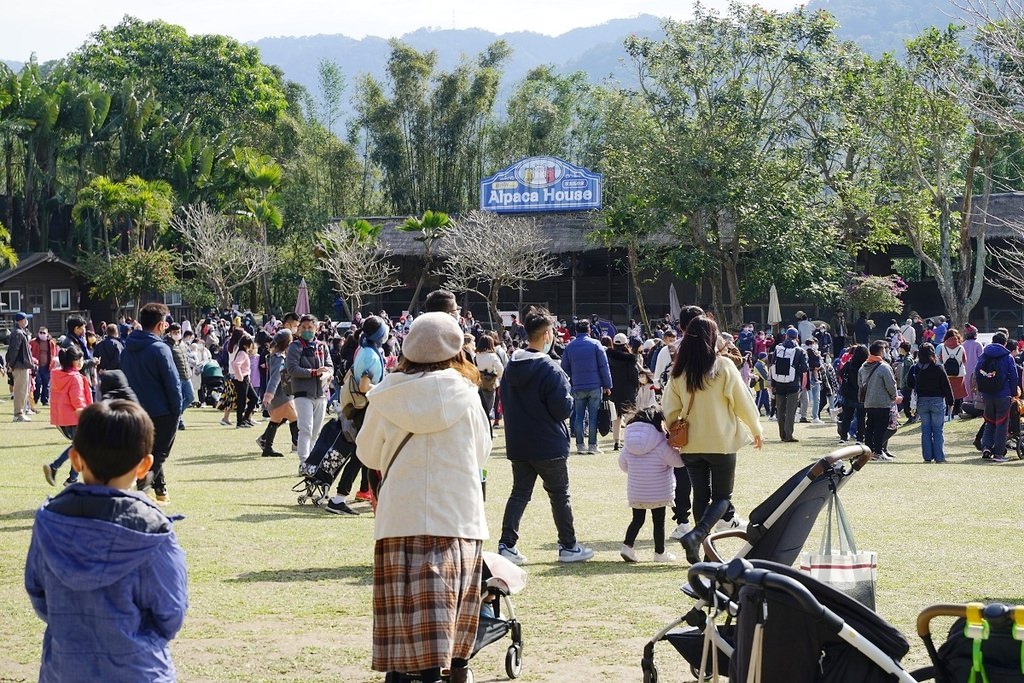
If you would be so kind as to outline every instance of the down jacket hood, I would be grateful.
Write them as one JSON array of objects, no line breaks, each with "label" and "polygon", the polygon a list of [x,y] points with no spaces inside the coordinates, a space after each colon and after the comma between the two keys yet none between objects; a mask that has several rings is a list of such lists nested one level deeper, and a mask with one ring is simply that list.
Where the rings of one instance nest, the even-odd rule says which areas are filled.
[{"label": "down jacket hood", "polygon": [[370,391],[368,397],[387,419],[406,432],[417,434],[428,434],[447,430],[464,417],[469,409],[480,409],[480,401],[477,390],[465,377],[455,370],[450,369],[439,372],[411,375],[400,373],[392,373],[386,376],[385,380]]},{"label": "down jacket hood", "polygon": [[61,582],[74,590],[94,590],[110,586],[151,560],[151,551],[162,545],[173,541],[171,520],[141,493],[115,490],[104,486],[73,485],[45,503],[37,514],[34,533],[41,553],[48,567]]},{"label": "down jacket hood", "polygon": [[985,346],[982,353],[985,356],[998,359],[1007,356],[1010,352],[1004,345],[1000,344],[990,343]]},{"label": "down jacket hood", "polygon": [[666,441],[665,433],[659,431],[652,425],[645,423],[638,422],[626,426],[624,438],[624,445],[633,455],[645,455],[653,451]]},{"label": "down jacket hood", "polygon": [[66,393],[70,384],[78,378],[74,376],[80,374],[78,370],[74,370],[66,371],[62,369],[58,369],[51,372],[51,393],[60,394]]}]

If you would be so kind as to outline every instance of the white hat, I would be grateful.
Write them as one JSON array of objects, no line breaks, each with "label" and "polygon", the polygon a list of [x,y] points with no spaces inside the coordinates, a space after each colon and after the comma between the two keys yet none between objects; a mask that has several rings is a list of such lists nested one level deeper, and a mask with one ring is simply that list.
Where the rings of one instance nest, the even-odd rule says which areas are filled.
[{"label": "white hat", "polygon": [[655,340],[649,339],[643,343],[642,348],[644,351],[648,351],[653,348],[656,344]]},{"label": "white hat", "polygon": [[628,344],[628,339],[626,335],[622,333],[617,333],[613,339],[613,345],[619,345],[624,346]]},{"label": "white hat", "polygon": [[412,362],[424,364],[444,362],[459,354],[464,344],[464,334],[455,319],[447,312],[432,312],[423,314],[414,320],[405,339],[402,349],[402,354]]}]

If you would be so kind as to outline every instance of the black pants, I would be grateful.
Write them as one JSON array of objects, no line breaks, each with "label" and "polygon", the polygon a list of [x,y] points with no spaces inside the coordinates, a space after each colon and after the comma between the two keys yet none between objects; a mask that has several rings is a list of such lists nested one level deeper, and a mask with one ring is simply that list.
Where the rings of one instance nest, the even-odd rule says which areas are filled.
[{"label": "black pants", "polygon": [[855,414],[857,421],[857,433],[854,440],[865,444],[866,426],[865,410],[863,405],[855,400],[848,397],[844,397],[844,402],[838,428],[839,437],[844,440],[849,439],[849,431]]},{"label": "black pants", "polygon": [[158,492],[166,491],[166,484],[164,474],[164,464],[167,459],[172,448],[176,437],[180,415],[176,412],[171,414],[152,418],[154,429],[154,438],[153,449],[154,463],[152,468],[153,476],[153,489]]},{"label": "black pants", "polygon": [[567,457],[547,460],[511,461],[513,480],[511,492],[504,511],[500,543],[508,547],[514,547],[519,538],[519,527],[521,519],[530,500],[538,477],[540,478],[549,498],[552,514],[558,535],[558,543],[565,548],[574,548],[576,544],[573,516],[568,488]]},{"label": "black pants", "polygon": [[236,424],[240,424],[251,416],[257,406],[259,398],[251,385],[249,378],[247,377],[242,381],[232,379],[236,393]]},{"label": "black pants", "polygon": [[674,504],[673,511],[673,518],[677,524],[681,524],[690,520],[691,503],[691,493],[692,487],[689,475],[685,467],[674,468],[674,472],[676,483]]},{"label": "black pants", "polygon": [[780,437],[783,442],[794,439],[794,426],[796,414],[799,403],[799,391],[790,393],[776,393],[777,419]]},{"label": "black pants", "polygon": [[[733,492],[736,462],[736,453],[730,454],[683,454],[682,458],[692,484],[693,494],[693,508],[694,519],[698,525],[704,523],[703,516],[713,501],[725,500],[729,501]],[[728,521],[733,519],[735,511],[730,502],[729,509],[721,518]],[[718,520],[714,520],[707,524],[709,528]]]},{"label": "black pants", "polygon": [[[666,511],[665,506],[651,509],[655,553],[665,553],[665,517]],[[638,534],[646,519],[646,509],[638,508],[632,508],[633,518],[627,529],[624,544],[631,547],[634,545]]]},{"label": "black pants", "polygon": [[486,391],[481,389],[479,392],[482,406],[489,423],[491,426],[491,436],[493,439],[493,424],[491,414],[495,406],[496,392],[494,391]]},{"label": "black pants", "polygon": [[913,418],[913,414],[910,406],[913,389],[908,388],[901,389],[901,394],[903,398],[903,401],[901,405],[901,409],[905,416],[909,419]]},{"label": "black pants", "polygon": [[885,433],[888,429],[890,410],[889,408],[866,408],[866,439],[865,444],[871,449],[873,454],[880,454],[883,449],[885,438]]}]

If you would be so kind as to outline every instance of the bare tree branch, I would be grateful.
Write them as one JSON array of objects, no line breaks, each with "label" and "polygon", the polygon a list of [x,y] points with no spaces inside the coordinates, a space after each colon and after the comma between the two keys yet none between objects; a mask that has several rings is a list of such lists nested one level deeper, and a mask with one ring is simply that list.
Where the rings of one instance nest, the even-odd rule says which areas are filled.
[{"label": "bare tree branch", "polygon": [[230,217],[215,212],[205,204],[185,206],[172,218],[169,225],[181,235],[184,248],[179,257],[181,267],[192,272],[214,292],[222,309],[230,307],[234,290],[259,279],[272,268],[274,259],[271,249],[241,232]]},{"label": "bare tree branch", "polygon": [[442,240],[439,255],[445,259],[439,272],[448,288],[458,292],[474,292],[487,300],[492,316],[500,321],[497,305],[501,289],[509,287],[523,289],[526,282],[538,281],[559,275],[563,270],[549,252],[549,241],[530,219],[505,216],[485,211],[472,211],[455,221]]},{"label": "bare tree branch", "polygon": [[379,246],[376,238],[357,233],[344,224],[330,224],[319,233],[318,254],[320,258],[319,266],[332,280],[339,295],[354,305],[353,312],[361,308],[364,298],[392,291],[399,283],[396,277],[399,268],[388,261],[390,250]]}]

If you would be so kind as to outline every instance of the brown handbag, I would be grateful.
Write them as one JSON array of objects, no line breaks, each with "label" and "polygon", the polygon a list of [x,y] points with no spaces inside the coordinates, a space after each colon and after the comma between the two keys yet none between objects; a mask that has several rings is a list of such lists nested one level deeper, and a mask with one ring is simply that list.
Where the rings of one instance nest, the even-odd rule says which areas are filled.
[{"label": "brown handbag", "polygon": [[692,404],[695,396],[695,391],[691,395],[685,414],[676,419],[669,427],[666,437],[668,443],[671,447],[679,449],[687,445],[688,441],[689,424],[688,417],[692,408]]}]

